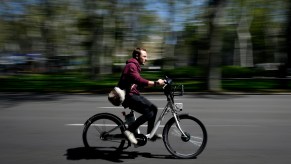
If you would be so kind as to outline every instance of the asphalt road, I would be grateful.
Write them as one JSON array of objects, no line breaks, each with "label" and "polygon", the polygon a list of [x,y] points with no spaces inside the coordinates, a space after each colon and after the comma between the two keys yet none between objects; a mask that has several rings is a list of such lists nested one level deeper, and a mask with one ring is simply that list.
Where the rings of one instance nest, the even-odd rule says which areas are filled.
[{"label": "asphalt road", "polygon": [[[184,103],[184,108],[183,112],[191,114],[200,119],[206,126],[208,133],[208,142],[204,151],[195,159],[186,160],[174,159],[166,149],[162,141],[150,142],[143,147],[136,148],[132,147],[123,152],[119,158],[112,157],[104,154],[90,153],[86,152],[83,146],[81,135],[83,129],[82,124],[91,116],[97,113],[104,112],[109,112],[121,116],[122,108],[114,108],[107,100],[105,95],[90,95],[36,94],[6,94],[0,93],[0,164],[12,164],[16,163],[27,164],[41,163],[42,164],[51,164],[55,163],[59,164],[74,163],[82,164],[89,163],[133,163],[146,164],[165,163],[170,164],[179,162],[179,164],[187,163],[204,164],[291,164],[291,95],[210,95],[206,94],[194,95],[186,95],[182,97],[177,97],[176,102],[180,102]],[[161,95],[145,95],[162,109],[165,104],[165,98]],[[167,121],[167,117],[162,124]]]}]

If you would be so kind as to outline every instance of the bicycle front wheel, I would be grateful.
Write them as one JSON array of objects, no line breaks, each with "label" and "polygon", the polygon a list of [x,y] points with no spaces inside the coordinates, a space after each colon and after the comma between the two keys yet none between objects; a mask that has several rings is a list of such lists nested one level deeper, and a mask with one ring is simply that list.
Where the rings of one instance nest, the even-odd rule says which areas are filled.
[{"label": "bicycle front wheel", "polygon": [[171,119],[167,122],[163,131],[163,137],[164,143],[168,151],[173,155],[179,158],[194,158],[201,153],[204,149],[206,145],[207,141],[207,132],[205,127],[202,123],[201,121],[194,117],[186,114],[181,114],[183,115],[177,115],[179,123],[179,127],[180,126],[183,133],[180,131],[178,127],[174,118]]},{"label": "bicycle front wheel", "polygon": [[86,148],[91,148],[89,149],[110,153],[117,152],[122,150],[125,144],[125,140],[123,136],[123,132],[125,128],[121,120],[116,116],[112,114],[106,113],[102,113],[93,116],[86,121],[83,131],[83,142]]}]

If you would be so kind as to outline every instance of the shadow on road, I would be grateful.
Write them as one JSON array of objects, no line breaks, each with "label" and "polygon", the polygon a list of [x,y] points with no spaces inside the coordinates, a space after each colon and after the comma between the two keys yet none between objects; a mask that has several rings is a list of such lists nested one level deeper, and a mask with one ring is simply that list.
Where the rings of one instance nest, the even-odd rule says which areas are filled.
[{"label": "shadow on road", "polygon": [[128,159],[134,159],[138,157],[152,158],[161,159],[177,159],[173,156],[169,155],[156,155],[149,153],[140,152],[134,151],[128,152],[130,151],[123,151],[120,153],[115,153],[111,151],[103,151],[93,150],[89,150],[84,147],[77,147],[79,148],[74,148],[68,149],[66,154],[64,156],[68,157],[67,158],[67,160],[78,160],[87,159],[85,160],[92,159],[100,159],[107,160],[113,162],[124,162],[121,160]]}]

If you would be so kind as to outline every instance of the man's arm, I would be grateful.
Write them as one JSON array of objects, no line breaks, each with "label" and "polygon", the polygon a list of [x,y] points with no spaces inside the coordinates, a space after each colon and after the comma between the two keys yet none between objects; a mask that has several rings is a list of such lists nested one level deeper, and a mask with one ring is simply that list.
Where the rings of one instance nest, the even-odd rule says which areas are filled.
[{"label": "man's arm", "polygon": [[129,76],[134,83],[138,85],[145,86],[153,87],[154,86],[164,85],[164,80],[160,79],[159,79],[156,81],[152,81],[145,79],[140,76],[140,74],[136,68],[135,64],[131,63],[127,66],[129,66]]},{"label": "man's arm", "polygon": [[149,80],[145,79],[141,77],[139,72],[134,63],[130,63],[127,65],[128,69],[127,74],[131,82],[140,86],[148,86]]},{"label": "man's arm", "polygon": [[164,85],[165,84],[164,80],[160,79],[156,80],[158,81],[148,81],[148,86],[150,86],[150,87]]}]

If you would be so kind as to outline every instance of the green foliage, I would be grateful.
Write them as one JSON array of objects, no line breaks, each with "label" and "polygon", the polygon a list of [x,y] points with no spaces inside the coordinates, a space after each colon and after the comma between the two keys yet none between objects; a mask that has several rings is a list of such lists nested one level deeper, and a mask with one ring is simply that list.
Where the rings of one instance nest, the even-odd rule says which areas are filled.
[{"label": "green foliage", "polygon": [[172,78],[190,78],[205,77],[206,73],[205,69],[204,69],[201,67],[194,67],[188,66],[190,67],[178,67],[174,69],[164,70],[162,70],[162,74],[166,75]]},{"label": "green foliage", "polygon": [[[9,76],[0,76],[0,92],[8,91],[19,92],[87,92],[106,93],[113,87],[117,85],[119,78],[120,74],[116,74],[103,76],[95,80],[90,79],[87,75],[81,75],[78,73],[72,73],[68,74],[36,74]],[[256,79],[251,78],[247,79],[226,79],[222,80],[222,87],[224,90],[239,91],[259,91],[277,89],[286,89],[291,88],[291,82],[276,80],[260,79]],[[190,92],[205,91],[207,88],[205,78],[198,77],[197,75],[201,75],[202,70],[193,68],[187,71],[185,68],[178,68],[180,69],[169,71],[165,71],[169,74],[166,74],[173,79],[176,85],[183,84],[186,92]],[[153,80],[160,78],[163,78],[164,72],[143,72],[142,76],[148,79]],[[154,87],[150,88],[145,88],[141,91],[146,92],[156,92],[161,93],[163,92],[161,87]],[[250,70],[238,69],[240,73],[245,73]],[[233,74],[237,75],[234,70],[232,70]],[[193,77],[197,76],[197,78]]]},{"label": "green foliage", "polygon": [[244,79],[246,80],[240,79],[242,80],[226,80],[222,83],[223,85],[223,89],[227,90],[244,91],[258,91],[274,89],[279,89],[278,81],[274,80],[258,79]]},{"label": "green foliage", "polygon": [[[95,81],[89,79],[84,76],[70,75],[48,75],[39,74],[35,75],[31,75],[15,76],[3,77],[1,78],[1,82],[0,91],[22,91],[43,92],[78,92],[89,91],[95,88],[98,83]],[[109,84],[104,82],[103,82],[103,84]]]},{"label": "green foliage", "polygon": [[222,77],[225,78],[248,78],[252,77],[256,75],[260,72],[260,70],[252,68],[243,67],[237,66],[226,66],[222,67]]}]

